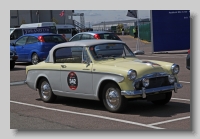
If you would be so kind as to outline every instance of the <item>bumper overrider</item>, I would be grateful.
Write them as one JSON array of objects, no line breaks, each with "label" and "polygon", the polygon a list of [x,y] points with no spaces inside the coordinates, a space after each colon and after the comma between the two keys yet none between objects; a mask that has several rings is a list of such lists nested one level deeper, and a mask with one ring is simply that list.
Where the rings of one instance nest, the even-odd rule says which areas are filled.
[{"label": "bumper overrider", "polygon": [[[172,84],[168,84],[170,85],[161,86],[152,88],[141,87],[140,89],[128,90],[130,91],[123,90],[121,91],[121,95],[128,96],[133,96],[140,95],[143,97],[141,98],[146,98],[146,95],[149,94],[160,93],[168,91],[173,91],[173,89],[175,93],[177,93],[179,89],[183,87],[181,84],[176,81]],[[135,81],[135,83],[133,83],[133,86],[136,82],[137,82],[140,81],[145,78],[152,79],[150,78],[166,77],[170,74],[162,73],[152,73],[154,74],[150,74],[146,75],[139,79]]]}]

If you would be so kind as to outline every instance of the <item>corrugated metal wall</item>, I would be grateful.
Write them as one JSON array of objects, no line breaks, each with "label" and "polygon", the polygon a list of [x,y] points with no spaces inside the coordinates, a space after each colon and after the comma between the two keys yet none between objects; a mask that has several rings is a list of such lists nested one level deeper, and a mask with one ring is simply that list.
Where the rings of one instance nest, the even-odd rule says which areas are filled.
[{"label": "corrugated metal wall", "polygon": [[139,35],[141,40],[145,40],[150,42],[151,40],[151,27],[150,23],[148,24],[140,25],[139,28]]},{"label": "corrugated metal wall", "polygon": [[41,22],[52,22],[52,21],[57,23],[58,24],[73,24],[73,21],[72,10],[65,10],[65,17],[63,16],[62,18],[59,14],[63,11],[61,10],[39,10],[39,15],[36,15],[37,10],[10,10],[10,27],[14,27],[19,26],[22,24],[27,23],[37,23],[38,21]]}]

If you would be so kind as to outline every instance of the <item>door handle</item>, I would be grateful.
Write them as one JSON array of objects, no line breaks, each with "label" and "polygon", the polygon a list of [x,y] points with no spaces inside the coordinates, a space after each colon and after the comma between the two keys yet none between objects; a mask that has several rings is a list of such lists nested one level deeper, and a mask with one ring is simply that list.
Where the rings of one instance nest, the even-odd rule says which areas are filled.
[{"label": "door handle", "polygon": [[61,65],[62,68],[66,68],[68,66],[64,65]]}]

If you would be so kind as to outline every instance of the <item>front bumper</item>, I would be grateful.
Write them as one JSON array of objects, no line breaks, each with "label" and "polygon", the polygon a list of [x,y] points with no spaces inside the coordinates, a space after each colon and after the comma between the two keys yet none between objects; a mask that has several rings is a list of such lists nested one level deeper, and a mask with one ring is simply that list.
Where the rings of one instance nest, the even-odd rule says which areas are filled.
[{"label": "front bumper", "polygon": [[183,88],[182,87],[182,85],[178,83],[174,83],[174,85],[167,86],[155,88],[147,89],[146,90],[143,86],[142,90],[125,91],[121,91],[121,95],[127,96],[131,96],[142,95],[143,98],[146,98],[146,94],[149,94],[159,92],[170,91],[174,90],[175,93],[177,93],[177,89]]}]

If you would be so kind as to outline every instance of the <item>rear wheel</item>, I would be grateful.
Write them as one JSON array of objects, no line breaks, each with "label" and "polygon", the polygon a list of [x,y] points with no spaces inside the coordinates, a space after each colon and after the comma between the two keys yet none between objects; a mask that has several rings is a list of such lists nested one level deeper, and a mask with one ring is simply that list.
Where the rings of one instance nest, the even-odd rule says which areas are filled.
[{"label": "rear wheel", "polygon": [[56,97],[57,96],[53,94],[51,87],[47,79],[45,78],[44,78],[40,80],[38,88],[39,88],[39,93],[40,97],[43,101],[48,103],[53,102],[55,101]]},{"label": "rear wheel", "polygon": [[33,53],[31,59],[32,64],[35,65],[38,63],[39,63],[39,59],[37,54],[35,53]]},{"label": "rear wheel", "polygon": [[120,112],[124,111],[127,104],[127,101],[125,97],[121,95],[121,90],[116,84],[112,83],[109,83],[104,87],[103,92],[103,103],[107,110],[111,112]]},{"label": "rear wheel", "polygon": [[164,105],[168,103],[171,99],[172,95],[172,91],[168,92],[167,91],[165,99],[160,100],[152,101],[153,104],[158,105]]}]

